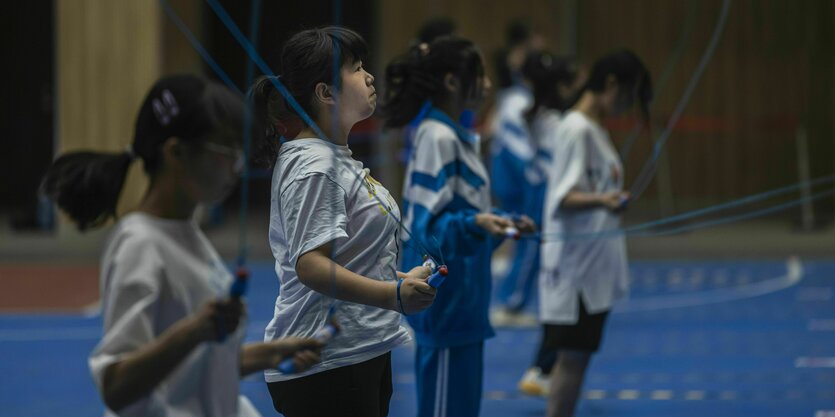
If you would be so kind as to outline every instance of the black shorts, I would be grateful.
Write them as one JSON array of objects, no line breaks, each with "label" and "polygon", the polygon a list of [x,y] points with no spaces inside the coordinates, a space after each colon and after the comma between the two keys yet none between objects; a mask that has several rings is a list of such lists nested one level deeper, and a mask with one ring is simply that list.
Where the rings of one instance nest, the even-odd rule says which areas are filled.
[{"label": "black shorts", "polygon": [[588,352],[595,352],[599,349],[601,342],[604,328],[609,312],[608,310],[600,313],[592,314],[588,314],[581,296],[579,302],[580,307],[579,318],[577,323],[569,325],[547,324],[543,325],[544,329],[543,346],[548,349],[559,350],[572,350]]},{"label": "black shorts", "polygon": [[358,417],[382,417],[388,415],[389,404],[392,394],[391,352],[361,363],[342,367],[291,380],[268,383],[268,387],[275,409],[287,417],[330,417],[335,416]]}]

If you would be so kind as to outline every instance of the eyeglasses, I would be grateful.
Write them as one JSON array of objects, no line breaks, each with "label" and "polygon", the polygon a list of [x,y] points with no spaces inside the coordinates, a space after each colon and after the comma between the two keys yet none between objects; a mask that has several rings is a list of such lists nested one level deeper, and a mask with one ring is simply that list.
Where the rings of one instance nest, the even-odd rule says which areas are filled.
[{"label": "eyeglasses", "polygon": [[228,156],[234,159],[234,168],[235,172],[239,173],[243,171],[244,166],[245,162],[243,151],[240,149],[230,147],[211,142],[205,142],[203,145],[205,149],[214,152]]}]

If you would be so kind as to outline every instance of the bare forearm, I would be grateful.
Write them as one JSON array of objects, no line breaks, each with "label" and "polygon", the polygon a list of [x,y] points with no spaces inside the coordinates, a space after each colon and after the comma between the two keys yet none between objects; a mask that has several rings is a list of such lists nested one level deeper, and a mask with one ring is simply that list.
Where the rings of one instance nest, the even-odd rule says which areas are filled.
[{"label": "bare forearm", "polygon": [[276,356],[274,352],[266,343],[251,343],[243,346],[241,350],[240,371],[240,376],[243,377],[252,373],[277,366],[276,362]]},{"label": "bare forearm", "polygon": [[166,378],[201,341],[197,330],[189,319],[182,319],[168,329],[157,339],[132,353],[123,360],[109,366],[105,371],[103,379],[103,393],[104,401],[111,410],[117,411],[129,405],[147,395]]},{"label": "bare forearm", "polygon": [[568,210],[578,210],[601,207],[605,206],[601,195],[596,193],[592,193],[577,191],[571,191],[566,194],[560,205],[560,208]]},{"label": "bare forearm", "polygon": [[341,300],[393,310],[397,310],[396,301],[395,284],[391,282],[383,282],[368,278],[350,271],[336,263],[319,251],[313,251],[300,256],[296,266],[297,273],[301,282],[313,290]]}]

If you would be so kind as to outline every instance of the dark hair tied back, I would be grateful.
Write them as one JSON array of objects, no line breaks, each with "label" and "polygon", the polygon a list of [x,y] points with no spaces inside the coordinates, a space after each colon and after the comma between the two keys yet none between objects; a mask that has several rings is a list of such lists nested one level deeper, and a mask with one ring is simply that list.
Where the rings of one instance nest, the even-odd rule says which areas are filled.
[{"label": "dark hair tied back", "polygon": [[409,49],[407,53],[395,59],[385,69],[385,93],[383,101],[383,112],[386,118],[385,126],[390,127],[399,127],[407,124],[418,114],[426,99],[437,103],[447,99],[449,94],[443,85],[445,74],[454,74],[461,82],[461,94],[471,94],[478,78],[484,75],[483,65],[480,52],[471,41],[457,36],[441,36],[429,44],[420,44]]},{"label": "dark hair tied back", "polygon": [[533,91],[534,105],[526,112],[526,117],[530,122],[541,108],[556,109],[562,113],[572,106],[578,97],[579,93],[575,93],[572,97],[562,97],[558,89],[559,85],[568,86],[574,83],[578,75],[578,67],[574,60],[568,57],[558,56],[546,51],[533,51],[528,54],[522,68],[523,75],[530,83]]},{"label": "dark hair tied back", "polygon": [[116,215],[116,207],[131,161],[141,157],[146,173],[153,178],[162,166],[161,145],[169,138],[176,137],[185,144],[199,145],[210,137],[227,138],[231,140],[240,140],[243,123],[243,101],[227,88],[193,75],[174,75],[159,79],[147,94],[137,116],[133,141],[127,151],[116,153],[103,153],[88,151],[69,152],[56,159],[46,173],[42,185],[43,192],[68,214],[82,231],[99,226]]},{"label": "dark hair tied back", "polygon": [[[585,89],[595,92],[600,92],[605,89],[607,78],[613,76],[622,90],[629,94],[628,98],[633,102],[637,100],[646,123],[649,121],[649,106],[653,96],[653,91],[650,73],[641,60],[635,53],[627,49],[622,49],[610,53],[597,60],[592,69]],[[632,96],[633,91],[637,94]]]},{"label": "dark hair tied back", "polygon": [[[265,135],[259,135],[261,154],[273,162],[282,137],[292,139],[303,129],[306,119],[293,108],[274,84],[280,82],[308,118],[315,122],[318,117],[314,93],[317,84],[324,83],[337,89],[341,88],[341,68],[347,64],[351,64],[364,60],[368,54],[368,47],[364,39],[356,32],[347,28],[335,26],[304,30],[293,35],[284,45],[282,49],[279,76],[258,78],[250,90],[248,96],[253,108],[256,121],[263,123]],[[335,64],[335,57],[339,57],[339,62]]]}]

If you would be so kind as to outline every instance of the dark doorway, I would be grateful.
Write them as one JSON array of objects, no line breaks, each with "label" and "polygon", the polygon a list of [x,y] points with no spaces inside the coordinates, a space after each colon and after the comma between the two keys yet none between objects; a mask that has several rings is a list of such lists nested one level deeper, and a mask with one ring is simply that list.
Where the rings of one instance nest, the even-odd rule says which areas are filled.
[{"label": "dark doorway", "polygon": [[49,0],[34,0],[26,2],[4,2],[2,14],[4,65],[0,65],[0,76],[4,81],[0,128],[3,135],[2,161],[0,168],[0,212],[9,218],[14,229],[29,229],[47,226],[51,221],[51,215],[38,216],[38,187],[42,176],[53,158],[54,146],[54,47],[53,2]]}]

